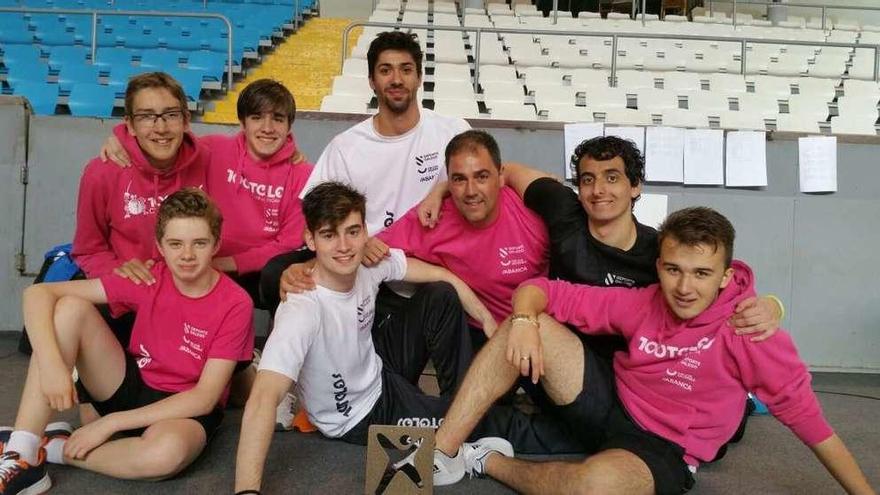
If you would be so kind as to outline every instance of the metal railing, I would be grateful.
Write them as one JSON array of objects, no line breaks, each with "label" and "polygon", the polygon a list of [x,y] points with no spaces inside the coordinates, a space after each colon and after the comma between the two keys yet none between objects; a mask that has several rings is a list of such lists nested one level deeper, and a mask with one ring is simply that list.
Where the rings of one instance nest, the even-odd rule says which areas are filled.
[{"label": "metal railing", "polygon": [[53,9],[0,7],[0,13],[37,13],[79,15],[91,15],[91,41],[90,45],[92,64],[96,62],[97,36],[97,19],[99,15],[106,16],[131,16],[164,17],[207,18],[219,19],[225,23],[228,29],[227,50],[227,90],[231,92],[233,85],[233,27],[229,19],[221,14],[211,13],[189,13],[154,11],[99,10],[77,9]]},{"label": "metal railing", "polygon": [[736,26],[736,8],[738,4],[751,5],[762,5],[768,7],[800,7],[820,9],[822,21],[821,29],[826,29],[827,21],[827,10],[850,10],[873,11],[880,11],[880,7],[875,7],[848,5],[821,5],[802,3],[784,3],[755,0],[708,0],[710,17],[713,13],[713,6],[714,2],[723,3],[733,3],[732,12],[733,25]]},{"label": "metal railing", "polygon": [[616,81],[618,50],[618,39],[623,38],[687,40],[741,43],[741,74],[746,78],[747,44],[779,44],[801,46],[857,48],[873,49],[874,54],[873,81],[880,81],[880,45],[869,44],[816,42],[788,40],[774,40],[740,37],[700,36],[669,34],[626,33],[542,30],[455,26],[444,26],[356,21],[351,23],[344,28],[340,67],[344,66],[350,33],[352,29],[358,26],[442,31],[453,31],[475,33],[472,43],[474,54],[474,92],[478,92],[479,78],[481,33],[501,33],[560,36],[612,38],[611,48],[612,52],[610,79],[611,86],[616,86]]}]

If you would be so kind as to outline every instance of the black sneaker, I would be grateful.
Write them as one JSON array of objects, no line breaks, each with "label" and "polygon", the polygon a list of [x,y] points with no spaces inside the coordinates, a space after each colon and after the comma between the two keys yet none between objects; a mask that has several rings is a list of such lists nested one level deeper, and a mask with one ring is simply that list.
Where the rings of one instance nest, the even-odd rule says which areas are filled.
[{"label": "black sneaker", "polygon": [[51,487],[51,481],[47,473],[45,459],[45,450],[41,448],[38,454],[38,461],[37,465],[31,465],[26,461],[22,460],[17,452],[10,451],[0,455],[0,495],[37,495],[47,492]]}]

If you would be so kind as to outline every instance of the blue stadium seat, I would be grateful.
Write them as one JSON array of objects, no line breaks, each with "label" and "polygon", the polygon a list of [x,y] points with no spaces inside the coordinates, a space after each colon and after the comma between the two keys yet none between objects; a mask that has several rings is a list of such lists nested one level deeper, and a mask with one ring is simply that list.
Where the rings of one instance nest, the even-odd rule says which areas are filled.
[{"label": "blue stadium seat", "polygon": [[41,115],[51,115],[55,113],[55,109],[59,93],[58,85],[53,83],[39,82],[31,82],[33,83],[18,85],[14,90],[12,94],[22,96],[28,99],[36,114]]},{"label": "blue stadium seat", "polygon": [[80,64],[69,64],[64,66],[61,70],[58,77],[58,84],[59,90],[66,93],[70,91],[73,85],[80,83],[99,83],[99,67],[82,63]]},{"label": "blue stadium seat", "polygon": [[63,24],[53,28],[42,28],[34,33],[34,38],[38,44],[46,46],[58,46],[83,45],[83,37],[72,32],[66,31]]},{"label": "blue stadium seat", "polygon": [[3,52],[3,60],[5,65],[9,67],[11,63],[17,63],[20,61],[29,61],[38,62],[41,57],[41,52],[40,48],[34,45],[30,44],[25,45],[21,44],[5,44],[2,46]]},{"label": "blue stadium seat", "polygon": [[48,78],[49,68],[48,64],[37,61],[24,59],[8,63],[4,62],[7,67],[7,72],[6,81],[9,86],[14,89],[21,84],[28,84],[34,82],[46,82]]},{"label": "blue stadium seat", "polygon": [[168,70],[164,70],[179,82],[190,100],[198,101],[200,97],[204,72],[199,70],[194,70],[178,68]]},{"label": "blue stadium seat", "polygon": [[178,68],[182,53],[176,50],[154,49],[144,51],[141,58],[140,66],[144,68],[148,68],[152,70],[158,70],[167,71]]},{"label": "blue stadium seat", "polygon": [[70,65],[81,65],[87,62],[90,54],[90,48],[83,46],[54,46],[49,49],[49,64],[52,69],[60,69],[65,66]]},{"label": "blue stadium seat", "polygon": [[188,69],[193,69],[202,71],[207,77],[217,80],[222,80],[226,72],[226,62],[227,58],[225,53],[201,50],[188,53],[187,66]]},{"label": "blue stadium seat", "polygon": [[140,56],[140,52],[122,47],[112,48],[114,47],[107,47],[105,48],[98,48],[96,52],[96,59],[93,63],[100,66],[105,66],[114,68],[121,65],[126,66],[130,66],[134,57]]},{"label": "blue stadium seat", "polygon": [[112,113],[116,94],[114,87],[91,83],[81,83],[73,85],[68,99],[68,104],[71,114],[77,116],[111,117]]},{"label": "blue stadium seat", "polygon": [[26,44],[33,43],[34,39],[32,32],[28,30],[26,26],[22,25],[23,26],[10,26],[0,27],[0,43],[19,44]]}]

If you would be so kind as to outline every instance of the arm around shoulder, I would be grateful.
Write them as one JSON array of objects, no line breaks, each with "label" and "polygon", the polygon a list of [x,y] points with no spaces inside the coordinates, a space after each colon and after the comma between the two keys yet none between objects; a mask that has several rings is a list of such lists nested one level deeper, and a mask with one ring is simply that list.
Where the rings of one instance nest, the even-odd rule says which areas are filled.
[{"label": "arm around shoulder", "polygon": [[529,167],[524,164],[515,162],[508,162],[503,164],[502,170],[505,184],[513,188],[520,197],[523,198],[528,187],[536,180],[542,178],[551,178],[551,175],[533,168]]}]

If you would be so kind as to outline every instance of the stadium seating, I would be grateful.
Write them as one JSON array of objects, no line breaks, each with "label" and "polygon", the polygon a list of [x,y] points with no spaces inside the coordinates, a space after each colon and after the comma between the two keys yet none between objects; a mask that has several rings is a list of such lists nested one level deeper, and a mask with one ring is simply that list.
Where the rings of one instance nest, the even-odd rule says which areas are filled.
[{"label": "stadium seating", "polygon": [[[288,23],[311,10],[315,0],[229,0],[204,2],[192,0],[34,0],[19,1],[3,0],[0,6],[41,9],[52,8],[145,11],[167,11],[168,16],[126,15],[99,15],[94,35],[98,49],[94,61],[90,60],[92,33],[92,15],[37,12],[0,13],[0,49],[5,93],[25,94],[19,88],[23,82],[36,85],[28,93],[35,98],[55,90],[65,94],[69,91],[77,97],[70,100],[70,113],[81,115],[93,108],[100,116],[108,115],[102,103],[89,104],[84,98],[97,97],[109,92],[120,93],[130,75],[148,70],[163,70],[178,76],[192,100],[198,100],[203,88],[222,89],[227,71],[227,48],[230,32],[220,19],[183,17],[176,14],[214,13],[226,16],[233,25],[233,64],[240,67],[245,59],[260,60],[260,47],[273,45],[273,38],[283,36]],[[54,113],[55,106],[47,104],[32,105],[40,113]],[[103,86],[102,90],[81,83]],[[296,3],[300,11],[293,12]]]},{"label": "stadium seating", "polygon": [[[580,121],[603,120],[610,123],[648,125],[655,123],[693,127],[716,127],[730,129],[764,129],[797,132],[855,132],[868,135],[876,122],[880,87],[873,79],[874,52],[872,48],[827,47],[822,43],[880,44],[880,32],[859,24],[858,19],[831,16],[822,30],[821,20],[792,16],[776,25],[763,18],[765,11],[742,5],[735,16],[717,7],[712,16],[698,8],[691,23],[685,16],[647,17],[646,26],[624,14],[610,14],[605,20],[595,13],[582,13],[577,19],[560,16],[558,24],[539,16],[528,2],[515,2],[515,7],[490,1],[487,8],[462,8],[459,25],[470,27],[523,29],[522,33],[481,32],[479,78],[476,94],[468,89],[475,83],[476,33],[421,31],[421,43],[428,46],[425,83],[434,85],[425,103],[444,113],[472,117],[475,107],[483,118],[528,118],[534,105],[533,120]],[[447,13],[438,16],[438,5],[446,10],[447,2],[435,2],[433,13],[422,4],[386,2],[378,6],[370,20],[405,23],[414,19],[427,24],[455,25]],[[365,27],[345,65],[347,75],[362,72],[366,50],[378,28]],[[534,29],[592,33],[619,33],[615,81],[609,81],[612,56],[610,38],[574,34],[538,35]],[[642,34],[717,36],[719,41],[643,38]],[[742,37],[756,39],[747,43],[744,61]]]}]

